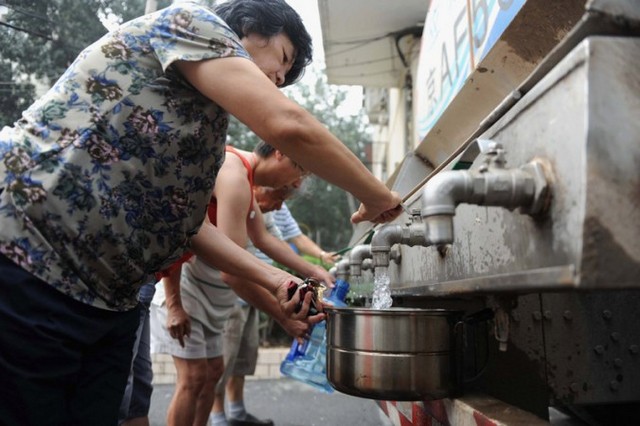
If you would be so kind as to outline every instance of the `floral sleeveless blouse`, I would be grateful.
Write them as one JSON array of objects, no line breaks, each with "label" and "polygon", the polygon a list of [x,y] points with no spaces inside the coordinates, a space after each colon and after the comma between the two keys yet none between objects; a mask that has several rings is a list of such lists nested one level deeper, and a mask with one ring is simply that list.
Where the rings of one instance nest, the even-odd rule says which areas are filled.
[{"label": "floral sleeveless blouse", "polygon": [[225,111],[195,90],[171,65],[178,60],[192,61],[238,56],[250,59],[234,32],[208,8],[193,3],[181,3],[126,23],[84,50],[51,89],[27,110],[16,124],[0,130],[0,252],[28,271],[74,299],[99,308],[120,311],[134,308],[139,287],[153,279],[153,273],[170,265],[187,250],[188,238],[196,233],[203,221],[218,170],[222,164],[228,117]]}]

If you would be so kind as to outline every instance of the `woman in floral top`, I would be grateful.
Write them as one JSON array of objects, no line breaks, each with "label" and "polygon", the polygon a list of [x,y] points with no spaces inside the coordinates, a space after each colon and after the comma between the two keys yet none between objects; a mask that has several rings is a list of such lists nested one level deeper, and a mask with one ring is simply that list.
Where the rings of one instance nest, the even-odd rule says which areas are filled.
[{"label": "woman in floral top", "polygon": [[138,316],[136,296],[140,287],[190,249],[212,266],[257,283],[276,294],[286,312],[292,317],[294,301],[286,303],[286,284],[294,277],[260,262],[227,239],[205,220],[206,206],[223,159],[228,113],[233,114],[262,138],[308,170],[349,191],[363,203],[351,220],[384,222],[399,216],[399,197],[384,186],[325,127],[276,88],[296,81],[311,58],[311,41],[298,15],[282,0],[230,0],[213,10],[193,3],[181,3],[124,24],[85,49],[50,90],[23,113],[23,118],[0,132],[0,354],[0,419],[8,424],[114,424],[130,363],[131,352]]}]

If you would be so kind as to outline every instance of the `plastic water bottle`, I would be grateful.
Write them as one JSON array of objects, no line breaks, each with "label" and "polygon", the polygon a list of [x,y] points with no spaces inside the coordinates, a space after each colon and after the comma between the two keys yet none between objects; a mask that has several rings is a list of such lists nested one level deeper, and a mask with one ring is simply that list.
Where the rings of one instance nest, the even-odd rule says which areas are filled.
[{"label": "plastic water bottle", "polygon": [[[316,388],[329,393],[333,392],[333,387],[328,383],[326,372],[326,321],[321,321],[313,326],[310,337],[306,339],[300,344],[297,339],[294,339],[289,352],[281,364],[280,371],[284,375],[308,384]],[[324,303],[339,307],[343,307],[347,306],[345,301],[349,288],[349,283],[339,278],[329,296],[324,299]]]}]

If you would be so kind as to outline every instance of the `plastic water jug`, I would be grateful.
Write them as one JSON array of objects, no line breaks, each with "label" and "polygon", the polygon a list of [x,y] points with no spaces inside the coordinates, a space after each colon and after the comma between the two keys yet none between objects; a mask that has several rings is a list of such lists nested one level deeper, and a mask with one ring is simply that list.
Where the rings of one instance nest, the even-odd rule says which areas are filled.
[{"label": "plastic water jug", "polygon": [[[301,343],[294,339],[289,352],[281,364],[280,371],[284,375],[308,384],[316,388],[329,393],[334,391],[327,379],[326,370],[326,321],[321,321],[313,326],[310,336]],[[345,302],[347,294],[349,290],[349,283],[339,278],[329,296],[324,299],[324,303],[339,307],[343,307],[347,306]]]}]

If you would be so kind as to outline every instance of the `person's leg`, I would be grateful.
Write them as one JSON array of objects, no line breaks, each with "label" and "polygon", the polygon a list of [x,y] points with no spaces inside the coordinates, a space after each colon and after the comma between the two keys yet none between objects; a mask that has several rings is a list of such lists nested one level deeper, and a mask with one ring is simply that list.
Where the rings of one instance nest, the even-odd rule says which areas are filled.
[{"label": "person's leg", "polygon": [[[139,355],[138,354],[141,341],[142,340],[145,328],[145,324],[148,325],[148,310],[143,305],[140,310],[140,322],[136,334],[136,338],[133,349],[133,362],[129,374],[125,390],[118,413],[118,424],[122,425],[127,424],[126,420],[137,416],[130,415],[130,407],[136,379],[136,365],[138,362]],[[147,328],[147,334],[148,332],[148,326]]]},{"label": "person's leg", "polygon": [[148,416],[153,388],[152,384],[153,376],[152,363],[149,348],[149,320],[147,315],[145,322],[145,330],[143,330],[143,339],[141,340],[139,349],[134,362],[134,373],[133,390],[130,402],[128,417],[122,424],[122,426],[149,426],[149,421]]},{"label": "person's leg", "polygon": [[244,386],[245,376],[233,375],[228,380],[226,386],[226,395],[228,407],[229,419],[244,420],[247,415],[246,409],[244,403]]},{"label": "person's leg", "polygon": [[194,425],[200,425],[205,426],[209,420],[209,416],[212,409],[215,393],[215,387],[221,376],[224,368],[222,355],[217,357],[208,359],[207,364],[206,381],[199,394],[196,407],[196,414],[194,422]]},{"label": "person's leg", "polygon": [[244,400],[244,388],[245,376],[232,375],[229,379],[227,383],[226,390],[226,394],[230,402],[236,402]]},{"label": "person's leg", "polygon": [[245,319],[238,353],[232,374],[227,383],[226,390],[226,397],[228,409],[228,422],[229,426],[240,425],[260,425],[265,426],[274,425],[270,419],[259,419],[247,412],[244,403],[244,389],[245,377],[254,374],[257,362],[259,343],[259,311],[250,305],[244,306],[244,313]]},{"label": "person's leg", "polygon": [[150,323],[151,345],[153,353],[163,353],[172,355],[177,374],[175,389],[173,396],[168,408],[166,420],[167,425],[174,426],[193,425],[197,401],[200,392],[206,381],[207,367],[207,338],[205,334],[205,325],[194,317],[190,317],[191,323],[191,334],[184,337],[184,348],[176,339],[172,338],[166,326],[168,313],[165,305],[158,305],[152,302],[150,313]]},{"label": "person's leg", "polygon": [[224,367],[223,373],[216,386],[214,402],[211,414],[211,420],[212,426],[226,426],[225,407],[225,386],[234,369],[242,337],[243,331],[247,316],[246,317],[245,305],[241,305],[236,303],[229,316],[225,324],[223,335],[223,345]]},{"label": "person's leg", "polygon": [[[152,382],[153,376],[152,363],[150,353],[150,329],[149,306],[151,302],[155,288],[152,284],[143,286],[139,299],[142,305],[141,314],[141,323],[138,331],[139,337],[136,342],[137,344],[133,366],[129,376],[130,382],[127,387],[129,392],[128,398],[124,399],[121,408],[120,418],[122,426],[149,426],[148,416],[151,397],[153,389]],[[126,400],[126,411],[123,411]]]},{"label": "person's leg", "polygon": [[220,333],[212,332],[207,326],[192,318],[192,334],[185,339],[185,348],[181,348],[186,354],[205,354],[200,358],[183,358],[173,354],[177,372],[177,380],[175,392],[167,414],[167,424],[176,426],[189,425],[206,426],[212,405],[215,385],[222,374],[223,362],[221,348],[222,337]]},{"label": "person's leg", "polygon": [[[227,311],[216,306],[214,312],[208,301],[214,299],[197,287],[191,289],[192,294],[182,293],[182,301],[186,311],[190,314],[191,326],[191,334],[184,337],[184,347],[171,337],[165,325],[167,321],[167,313],[166,306],[153,303],[151,307],[151,338],[153,353],[166,353],[173,356],[177,372],[177,380],[175,392],[167,414],[167,425],[179,425],[206,424],[212,404],[215,385],[222,372],[222,331],[228,315]],[[233,299],[228,309],[233,306]],[[185,283],[183,278],[181,285]]]},{"label": "person's leg", "polygon": [[67,424],[114,425],[117,421],[118,411],[129,373],[132,357],[132,347],[139,321],[139,312],[137,308],[133,313],[128,324],[115,325],[112,331],[87,349],[83,357],[83,366],[78,376],[76,388],[71,401],[70,407],[72,421]]},{"label": "person's leg", "polygon": [[137,309],[127,312],[113,312],[95,308],[72,299],[23,270],[5,257],[0,255],[0,349],[0,375],[2,382],[0,389],[0,419],[3,424],[38,425],[77,424],[113,425],[117,420],[117,409],[122,397],[131,360],[131,350],[135,337],[139,313]]},{"label": "person's leg", "polygon": [[167,426],[176,426],[193,425],[196,417],[196,408],[200,394],[206,382],[207,372],[207,359],[186,359],[173,356],[174,360],[177,376],[174,394],[167,411]]}]

